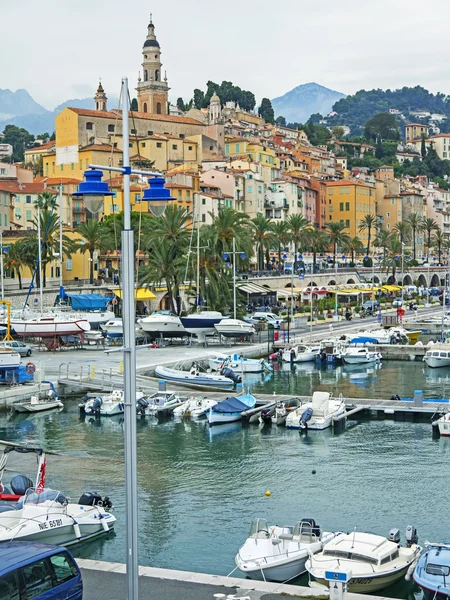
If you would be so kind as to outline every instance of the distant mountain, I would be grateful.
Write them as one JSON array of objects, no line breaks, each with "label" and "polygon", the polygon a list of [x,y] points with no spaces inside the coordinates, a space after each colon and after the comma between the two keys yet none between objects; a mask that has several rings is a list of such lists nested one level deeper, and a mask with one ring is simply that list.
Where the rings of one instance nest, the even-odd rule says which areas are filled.
[{"label": "distant mountain", "polygon": [[[23,127],[28,131],[36,135],[47,132],[51,134],[55,129],[54,119],[57,114],[67,106],[78,108],[94,109],[95,107],[93,98],[72,99],[66,101],[58,106],[52,111],[46,109],[33,100],[29,93],[24,88],[15,92],[0,89],[0,133],[7,124],[13,124],[19,127]],[[108,102],[110,107],[118,107],[118,99],[112,96]]]},{"label": "distant mountain", "polygon": [[283,95],[272,100],[272,104],[276,116],[284,116],[287,122],[294,122],[305,123],[312,114],[319,113],[325,116],[331,111],[333,104],[346,95],[313,82],[300,85]]}]

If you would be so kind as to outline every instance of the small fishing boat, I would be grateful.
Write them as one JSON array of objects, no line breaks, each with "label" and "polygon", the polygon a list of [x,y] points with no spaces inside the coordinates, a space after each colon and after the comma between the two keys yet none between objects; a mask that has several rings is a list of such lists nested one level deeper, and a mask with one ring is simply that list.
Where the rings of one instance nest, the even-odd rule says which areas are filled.
[{"label": "small fishing boat", "polygon": [[64,407],[63,403],[58,397],[54,397],[53,393],[50,389],[47,398],[39,398],[39,396],[31,396],[29,401],[17,402],[13,403],[12,408],[15,412],[22,413],[33,413],[51,410]]},{"label": "small fishing boat", "polygon": [[175,381],[179,383],[191,384],[209,387],[230,388],[234,387],[235,383],[239,383],[241,378],[235,375],[231,369],[228,369],[228,376],[202,372],[197,364],[195,362],[190,371],[186,371],[160,366],[155,367],[155,375],[165,380],[171,381]]},{"label": "small fishing boat", "polygon": [[219,402],[210,408],[208,414],[208,421],[210,426],[218,424],[229,423],[240,420],[242,412],[249,410],[255,407],[256,401],[255,397],[248,393],[246,394],[242,394],[236,397],[231,397]]},{"label": "small fishing boat", "polygon": [[169,391],[159,391],[147,397],[143,394],[137,399],[136,408],[138,414],[142,415],[155,415],[160,408],[168,408],[172,406],[177,405],[182,401],[176,393]]},{"label": "small fishing boat", "polygon": [[265,371],[263,370],[273,371],[273,368],[263,359],[253,359],[245,357],[236,353],[230,356],[222,355],[218,355],[214,358],[208,359],[209,367],[214,371],[219,371],[225,367],[231,368],[236,373],[260,373]]},{"label": "small fishing boat", "polygon": [[189,334],[188,333],[182,324],[180,318],[170,311],[160,310],[162,311],[156,311],[151,315],[140,320],[139,322],[144,332],[146,332],[150,339],[183,337]]},{"label": "small fishing boat", "polygon": [[6,509],[0,512],[0,542],[9,541],[28,541],[67,546],[108,533],[113,530],[116,519],[107,509],[113,508],[109,498],[101,498],[96,492],[84,493],[77,504],[70,503],[66,497],[60,492],[45,488],[30,488],[26,493],[15,508]]},{"label": "small fishing boat", "polygon": [[254,325],[238,319],[223,319],[218,323],[214,325],[215,330],[221,335],[225,337],[234,338],[246,337],[254,335],[256,332]]},{"label": "small fishing boat", "polygon": [[418,540],[415,527],[409,526],[406,531],[406,546],[400,546],[400,533],[398,529],[391,530],[389,540],[385,537],[369,533],[355,532],[349,534],[340,533],[327,543],[322,551],[311,556],[306,563],[306,568],[310,575],[317,582],[328,587],[329,582],[325,580],[325,572],[351,570],[352,577],[348,585],[349,592],[362,593],[372,593],[383,589],[404,578],[409,568],[417,560],[422,548],[417,544]]},{"label": "small fishing boat", "polygon": [[323,363],[329,363],[334,364],[338,363],[342,361],[342,356],[348,346],[348,340],[346,339],[330,338],[332,339],[324,340],[320,343],[319,351],[315,358],[316,362]]},{"label": "small fishing boat", "polygon": [[357,365],[374,363],[381,362],[382,356],[379,352],[371,351],[366,347],[361,348],[359,347],[350,346],[343,354],[343,361],[348,364],[352,364]]},{"label": "small fishing boat", "polygon": [[204,398],[191,398],[185,402],[180,406],[174,409],[173,413],[175,417],[185,417],[198,418],[204,416],[209,410],[209,409],[217,404],[217,401]]},{"label": "small fishing boat", "polygon": [[272,408],[262,410],[260,414],[260,419],[259,419],[261,423],[270,424],[281,426],[281,425],[285,425],[288,414],[294,410],[299,405],[300,401],[296,398],[293,398],[287,401],[278,401],[275,406],[271,407]]},{"label": "small fishing boat", "polygon": [[425,549],[419,558],[413,573],[413,578],[415,582],[422,590],[424,594],[425,600],[447,600],[450,595],[450,544],[443,543],[441,544],[429,543],[425,545]]},{"label": "small fishing boat", "polygon": [[357,333],[359,334],[349,341],[353,344],[359,343],[357,344],[371,343],[380,345],[391,344],[389,345],[398,344],[405,345],[417,343],[422,330],[407,330],[402,327],[393,327],[386,329],[381,328],[370,330],[362,330]]},{"label": "small fishing boat", "polygon": [[439,418],[433,421],[432,425],[438,427],[439,433],[441,437],[450,437],[450,411],[442,414]]},{"label": "small fishing boat", "polygon": [[333,399],[331,393],[315,391],[310,402],[302,404],[296,409],[289,413],[286,419],[286,427],[304,430],[324,430],[331,426],[333,418],[337,417],[344,414],[346,409],[344,400],[341,395],[338,399]]},{"label": "small fishing boat", "polygon": [[11,347],[5,347],[0,347],[0,368],[4,369],[7,368],[14,368],[20,366],[21,357],[19,353],[14,351]]},{"label": "small fishing boat", "polygon": [[450,366],[450,350],[428,350],[425,355],[423,359],[427,366],[431,368],[447,367]]},{"label": "small fishing boat", "polygon": [[[87,399],[87,401],[79,405],[80,409],[83,410],[86,415],[105,416],[113,416],[123,414],[124,410],[124,390],[113,390],[110,394],[100,395]],[[143,392],[138,391],[136,394],[136,402],[137,402],[146,396]]]},{"label": "small fishing boat", "polygon": [[18,336],[25,337],[48,337],[72,335],[79,335],[91,329],[90,323],[85,319],[80,319],[76,317],[71,318],[61,315],[45,315],[38,317],[24,320],[20,319],[11,319],[10,323],[12,328]]},{"label": "small fishing boat", "polygon": [[323,546],[334,538],[336,534],[323,532],[313,519],[303,519],[294,526],[269,526],[265,519],[255,519],[251,525],[249,536],[238,552],[235,558],[236,565],[241,572],[252,579],[284,582],[299,576],[306,571],[305,564],[309,556],[322,550]]},{"label": "small fishing boat", "polygon": [[[3,452],[0,456],[0,505],[8,504],[17,502],[26,492],[28,488],[41,486],[44,484],[46,475],[46,455],[42,448],[25,446],[0,440],[0,445],[4,446]],[[9,484],[10,490],[6,487],[3,481],[3,477],[6,471],[6,467],[11,457],[14,452],[21,457],[25,454],[32,454],[36,455],[37,461],[37,471],[35,483],[27,476],[21,473],[14,475]]]},{"label": "small fishing boat", "polygon": [[311,362],[315,360],[320,351],[320,346],[297,345],[291,348],[287,348],[283,350],[282,355],[282,362],[293,363]]}]

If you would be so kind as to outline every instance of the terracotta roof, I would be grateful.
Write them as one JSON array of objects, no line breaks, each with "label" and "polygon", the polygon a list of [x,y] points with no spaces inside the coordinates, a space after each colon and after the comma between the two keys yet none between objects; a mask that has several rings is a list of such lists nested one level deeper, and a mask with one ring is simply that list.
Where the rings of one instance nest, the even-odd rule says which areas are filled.
[{"label": "terracotta roof", "polygon": [[122,151],[117,148],[112,149],[112,146],[107,144],[91,144],[80,148],[79,152],[82,152],[88,150],[111,152],[112,151],[118,153],[122,153]]},{"label": "terracotta roof", "polygon": [[[439,133],[441,134],[437,134],[432,136],[431,135],[429,139],[439,138],[443,137],[448,138],[450,137],[450,133]],[[428,141],[430,140],[425,140]]]},{"label": "terracotta roof", "polygon": [[356,185],[357,186],[367,187],[373,189],[373,187],[364,183],[358,181],[344,180],[340,180],[338,181],[326,182],[327,187],[344,186]]},{"label": "terracotta roof", "polygon": [[57,141],[53,140],[48,142],[47,142],[38,146],[33,147],[26,150],[25,153],[29,152],[32,153],[38,151],[49,149],[55,147]]},{"label": "terracotta roof", "polygon": [[374,170],[385,169],[387,168],[393,170],[394,168],[393,166],[387,165],[383,165],[378,167]]},{"label": "terracotta roof", "polygon": [[249,142],[250,140],[250,138],[238,137],[237,136],[235,137],[229,138],[225,140],[225,143],[244,142]]},{"label": "terracotta roof", "polygon": [[77,185],[83,181],[75,178],[64,177],[62,178],[42,178],[40,179],[44,180],[47,185],[59,185],[60,183],[65,184],[75,184]]},{"label": "terracotta roof", "polygon": [[[129,115],[141,119],[159,121],[164,121],[178,123],[197,125],[204,125],[199,121],[185,117],[181,117],[169,115],[163,115],[150,113],[130,112]],[[107,111],[101,111],[68,107],[67,108],[77,114],[82,116],[106,118],[112,119],[121,118],[122,111],[117,110],[113,112]]]},{"label": "terracotta roof", "polygon": [[4,182],[0,181],[0,190],[5,192],[9,192],[15,194],[40,194],[46,190],[44,183],[20,183],[16,181],[6,181]]},{"label": "terracotta roof", "polygon": [[186,189],[191,190],[194,189],[190,186],[174,183],[166,183],[164,187],[171,189]]},{"label": "terracotta roof", "polygon": [[428,128],[428,125],[424,123],[410,123],[406,125],[405,126],[405,127],[409,127],[413,126],[424,127]]}]

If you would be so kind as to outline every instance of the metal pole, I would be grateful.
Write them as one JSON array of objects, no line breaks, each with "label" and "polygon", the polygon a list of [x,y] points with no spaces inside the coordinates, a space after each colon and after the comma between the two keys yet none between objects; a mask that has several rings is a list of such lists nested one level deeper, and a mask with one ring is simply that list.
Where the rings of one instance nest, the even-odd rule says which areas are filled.
[{"label": "metal pole", "polygon": [[62,212],[63,190],[62,182],[60,182],[59,195],[59,237],[60,271],[59,275],[60,295],[61,300],[61,294],[63,291],[63,237]]},{"label": "metal pole", "polygon": [[37,226],[38,248],[38,261],[39,277],[40,299],[40,308],[41,314],[43,311],[43,295],[42,260],[42,253],[41,238],[40,215],[40,208],[38,204],[37,211]]},{"label": "metal pole", "polygon": [[1,271],[0,275],[1,279],[1,299],[3,302],[4,298],[4,275],[3,248],[3,231],[0,231],[0,252],[1,256],[0,263]]},{"label": "metal pole", "polygon": [[236,319],[236,250],[235,237],[233,237],[233,289],[234,315],[234,319]]},{"label": "metal pole", "polygon": [[293,242],[292,249],[292,254],[291,275],[291,298],[290,317],[291,323],[293,323],[294,307],[293,280],[294,282],[294,264],[296,264],[296,253],[295,242]]},{"label": "metal pole", "polygon": [[129,146],[129,115],[128,78],[122,78],[122,116],[124,187],[124,229],[122,233],[122,288],[123,304],[122,309],[124,349],[124,419],[125,439],[126,531],[126,576],[127,600],[138,600],[138,515],[137,472],[136,427],[136,359],[135,332],[135,312],[134,291],[135,287],[134,274],[135,264],[134,241],[134,233],[131,227]]},{"label": "metal pole", "polygon": [[312,342],[312,330],[313,312],[313,293],[312,288],[311,286],[310,299],[310,342]]},{"label": "metal pole", "polygon": [[335,311],[334,320],[337,321],[338,319],[337,313],[338,309],[338,293],[337,274],[337,261],[336,254],[337,248],[335,248],[335,278],[336,282],[335,297]]},{"label": "metal pole", "polygon": [[196,281],[197,291],[196,289],[197,302],[196,311],[200,313],[200,218],[199,220],[200,214],[200,204],[198,194],[197,197],[197,202],[198,206],[197,211],[197,254],[196,277]]},{"label": "metal pole", "polygon": [[402,242],[402,280],[401,295],[402,303],[403,305],[404,295],[404,245]]}]

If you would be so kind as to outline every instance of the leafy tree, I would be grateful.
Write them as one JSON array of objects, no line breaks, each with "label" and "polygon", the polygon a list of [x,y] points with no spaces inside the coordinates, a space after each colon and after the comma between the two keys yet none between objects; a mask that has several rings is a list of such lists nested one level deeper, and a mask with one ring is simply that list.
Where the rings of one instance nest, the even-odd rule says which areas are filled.
[{"label": "leafy tree", "polygon": [[333,246],[333,265],[335,265],[338,246],[344,246],[348,243],[349,239],[349,235],[344,232],[345,224],[340,222],[332,221],[327,223],[328,237],[330,242]]},{"label": "leafy tree", "polygon": [[177,100],[176,104],[178,109],[183,112],[187,111],[186,110],[186,107],[184,101],[182,97],[179,97]]},{"label": "leafy tree", "polygon": [[19,285],[19,289],[22,289],[22,281],[21,272],[22,268],[26,266],[25,255],[25,251],[24,247],[23,240],[20,240],[8,246],[8,251],[5,255],[4,262],[4,267],[9,270],[13,271],[17,274]]},{"label": "leafy tree", "polygon": [[426,156],[427,152],[425,138],[426,140],[426,136],[422,135],[421,146],[421,155],[424,159]]},{"label": "leafy tree", "polygon": [[278,256],[278,263],[281,267],[282,262],[281,259],[281,253],[284,248],[286,248],[289,243],[290,239],[289,223],[285,220],[272,223],[272,231],[273,245],[277,248]]},{"label": "leafy tree", "polygon": [[56,207],[57,207],[56,198],[56,193],[45,191],[39,194],[35,202],[35,206],[41,210],[45,210],[49,211]]},{"label": "leafy tree", "polygon": [[427,243],[428,255],[429,255],[431,247],[431,241],[432,233],[435,231],[439,231],[439,226],[437,222],[433,219],[431,218],[424,218],[422,222],[423,231],[426,232],[427,236]]},{"label": "leafy tree", "polygon": [[405,244],[410,241],[411,233],[411,227],[410,223],[406,220],[407,221],[401,221],[397,222],[392,231],[397,234],[400,238],[399,242]]},{"label": "leafy tree", "polygon": [[339,140],[340,140],[344,137],[345,133],[345,131],[343,127],[339,126],[335,126],[333,127],[332,128],[332,133],[335,138]]},{"label": "leafy tree", "polygon": [[43,176],[43,158],[41,155],[36,161],[32,161],[25,163],[24,167],[32,171],[34,177]]},{"label": "leafy tree", "polygon": [[272,237],[272,222],[259,212],[256,217],[252,219],[253,233],[253,239],[257,249],[258,267],[259,271],[264,269],[264,252],[269,248]]},{"label": "leafy tree", "polygon": [[371,234],[372,230],[376,230],[378,221],[376,215],[372,214],[366,214],[360,222],[359,227],[360,232],[367,230],[368,234],[367,243],[367,248],[366,253],[369,254],[370,250]]},{"label": "leafy tree", "polygon": [[438,263],[441,264],[441,256],[442,248],[445,244],[447,242],[447,238],[440,228],[438,228],[435,234],[432,239],[432,245],[437,248],[438,252]]},{"label": "leafy tree", "polygon": [[401,241],[395,236],[390,237],[389,245],[387,254],[388,258],[388,266],[387,273],[389,273],[389,267],[392,266],[392,272],[394,279],[396,276],[396,269],[399,267],[401,259],[402,247]]},{"label": "leafy tree", "polygon": [[355,254],[357,258],[358,255],[364,253],[364,245],[361,240],[357,237],[349,238],[343,246],[345,252],[350,252],[351,256],[351,263],[354,264],[355,262]]},{"label": "leafy tree", "polygon": [[24,159],[24,151],[31,147],[35,139],[33,134],[31,134],[23,128],[20,128],[15,125],[8,124],[4,127],[2,142],[3,143],[12,145],[13,149],[12,157],[11,158],[12,162],[22,162]]},{"label": "leafy tree", "polygon": [[310,223],[301,215],[297,214],[291,214],[287,220],[289,228],[290,234],[290,238],[294,245],[295,249],[295,254],[294,269],[298,268],[297,267],[297,253],[305,242],[307,241],[307,233],[310,227]]},{"label": "leafy tree", "polygon": [[89,251],[90,263],[89,267],[90,277],[90,284],[93,284],[94,280],[94,252],[105,250],[110,247],[110,240],[105,223],[92,219],[84,223],[81,223],[77,228],[78,233],[83,237],[84,243],[79,243],[79,249],[83,254]]},{"label": "leafy tree", "polygon": [[316,263],[317,253],[326,251],[329,245],[329,239],[326,233],[320,230],[315,227],[311,227],[305,231],[305,246],[313,255],[313,273],[316,272]]},{"label": "leafy tree", "polygon": [[383,112],[376,115],[366,122],[364,129],[364,135],[368,141],[377,141],[378,139],[385,140],[399,140],[399,129],[397,121],[393,115]]},{"label": "leafy tree", "polygon": [[417,213],[412,213],[408,216],[407,221],[411,228],[412,239],[413,245],[413,259],[416,260],[416,233],[424,231],[424,221],[423,216]]},{"label": "leafy tree", "polygon": [[383,252],[383,264],[387,263],[386,262],[386,257],[387,251],[390,246],[390,242],[393,235],[392,233],[386,230],[380,230],[377,236],[374,241],[374,247],[382,248]]},{"label": "leafy tree", "polygon": [[258,110],[258,113],[261,118],[263,118],[266,123],[274,123],[275,119],[274,112],[270,99],[266,98],[263,98],[260,106]]},{"label": "leafy tree", "polygon": [[138,102],[136,98],[133,98],[131,102],[131,111],[137,112],[138,110]]},{"label": "leafy tree", "polygon": [[207,107],[213,94],[217,94],[221,101],[222,105],[229,101],[233,101],[243,109],[249,111],[253,110],[256,104],[255,96],[251,91],[244,90],[228,81],[223,81],[220,85],[212,81],[208,81],[206,92],[199,89],[198,88],[194,90],[194,95],[193,102],[196,108],[199,109]]},{"label": "leafy tree", "polygon": [[280,126],[286,126],[286,121],[285,117],[280,115],[276,118],[275,123]]},{"label": "leafy tree", "polygon": [[50,135],[47,131],[46,133],[40,134],[36,136],[37,141],[38,140],[42,140],[44,144],[45,143],[48,142],[50,138]]},{"label": "leafy tree", "polygon": [[205,95],[203,91],[197,88],[194,91],[193,100],[195,108],[199,109],[204,108],[208,105],[206,103],[205,100]]},{"label": "leafy tree", "polygon": [[253,246],[249,216],[245,214],[228,207],[225,207],[220,209],[217,215],[211,214],[213,221],[211,228],[210,237],[215,251],[221,258],[224,253],[232,251],[234,238],[236,241],[236,247],[239,247],[239,251],[244,252],[249,258],[253,251]]},{"label": "leafy tree", "polygon": [[383,149],[381,141],[381,138],[378,138],[376,143],[375,154],[375,158],[379,160],[381,160],[383,157]]}]

